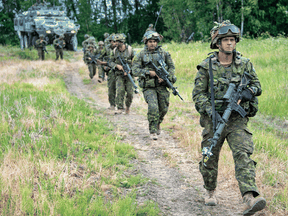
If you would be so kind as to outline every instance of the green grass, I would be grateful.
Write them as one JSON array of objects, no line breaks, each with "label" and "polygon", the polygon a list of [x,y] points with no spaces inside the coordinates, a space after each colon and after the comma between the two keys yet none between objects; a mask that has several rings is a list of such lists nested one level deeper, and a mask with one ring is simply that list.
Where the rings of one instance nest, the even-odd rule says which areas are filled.
[{"label": "green grass", "polygon": [[[145,215],[159,215],[159,208],[152,202],[147,202],[143,205],[137,206],[135,188],[148,181],[141,175],[123,175],[124,171],[127,172],[132,166],[129,161],[135,158],[136,154],[132,146],[120,142],[118,137],[110,134],[113,128],[99,112],[93,109],[85,102],[69,94],[61,77],[56,73],[42,74],[52,80],[54,84],[50,84],[41,89],[31,84],[19,82],[9,85],[4,83],[0,84],[0,140],[1,144],[0,151],[1,176],[0,181],[0,209],[1,215],[14,215],[18,214],[33,215]],[[19,74],[19,76],[28,77],[42,77],[36,71],[28,73]],[[123,197],[122,193],[125,188],[131,188],[132,192]]]}]

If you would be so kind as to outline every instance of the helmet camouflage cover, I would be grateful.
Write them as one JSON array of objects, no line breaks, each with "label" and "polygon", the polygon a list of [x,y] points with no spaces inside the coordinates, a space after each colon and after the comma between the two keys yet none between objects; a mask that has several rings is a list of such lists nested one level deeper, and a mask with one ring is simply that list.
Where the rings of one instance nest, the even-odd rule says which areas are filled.
[{"label": "helmet camouflage cover", "polygon": [[109,37],[109,33],[105,32],[107,33],[104,33],[104,37],[106,38]]},{"label": "helmet camouflage cover", "polygon": [[109,36],[108,40],[110,41],[114,41],[114,39],[115,33],[113,33]]},{"label": "helmet camouflage cover", "polygon": [[231,37],[231,36],[235,37],[236,42],[237,44],[240,40],[240,29],[236,26],[233,24],[231,24],[230,20],[226,20],[221,23],[214,22],[216,25],[212,28],[210,32],[211,36],[211,41],[210,48],[213,49],[217,49],[219,48],[215,45],[217,44],[219,39],[226,37]]},{"label": "helmet camouflage cover", "polygon": [[158,41],[156,42],[160,42],[163,38],[163,36],[158,33],[154,31],[147,31],[143,36],[143,42],[146,44],[148,40],[152,39]]},{"label": "helmet camouflage cover", "polygon": [[40,33],[39,38],[44,38],[44,36],[45,35],[41,34]]},{"label": "helmet camouflage cover", "polygon": [[122,34],[116,34],[114,37],[114,41],[119,41],[123,43],[125,42],[126,37]]},{"label": "helmet camouflage cover", "polygon": [[87,34],[85,34],[84,37],[86,39],[88,39],[90,36]]},{"label": "helmet camouflage cover", "polygon": [[58,38],[63,39],[64,37],[64,35],[62,34],[58,36],[60,37]]},{"label": "helmet camouflage cover", "polygon": [[149,28],[153,28],[153,24],[149,24]]},{"label": "helmet camouflage cover", "polygon": [[99,41],[98,44],[99,46],[104,45],[104,42],[103,41]]}]

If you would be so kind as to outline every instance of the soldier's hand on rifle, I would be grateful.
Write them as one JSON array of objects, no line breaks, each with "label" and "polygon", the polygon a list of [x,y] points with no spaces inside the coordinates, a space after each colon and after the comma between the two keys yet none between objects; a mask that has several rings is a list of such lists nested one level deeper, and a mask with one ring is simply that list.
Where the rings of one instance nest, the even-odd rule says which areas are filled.
[{"label": "soldier's hand on rifle", "polygon": [[98,59],[97,60],[97,64],[101,64],[100,65],[104,64],[104,62]]},{"label": "soldier's hand on rifle", "polygon": [[[116,66],[118,70],[124,71],[123,66],[121,65],[116,64],[118,65]],[[126,75],[127,75],[127,74],[126,73]]]},{"label": "soldier's hand on rifle", "polygon": [[88,60],[92,60],[89,56],[88,59]]},{"label": "soldier's hand on rifle", "polygon": [[154,71],[148,71],[150,72],[150,76],[153,77],[155,77],[156,76],[156,72]]},{"label": "soldier's hand on rifle", "polygon": [[240,101],[241,100],[242,102],[251,101],[254,97],[254,95],[252,89],[248,88],[247,88],[245,89],[244,89],[241,95]]},{"label": "soldier's hand on rifle", "polygon": [[161,83],[164,81],[164,80],[158,77],[158,82]]}]

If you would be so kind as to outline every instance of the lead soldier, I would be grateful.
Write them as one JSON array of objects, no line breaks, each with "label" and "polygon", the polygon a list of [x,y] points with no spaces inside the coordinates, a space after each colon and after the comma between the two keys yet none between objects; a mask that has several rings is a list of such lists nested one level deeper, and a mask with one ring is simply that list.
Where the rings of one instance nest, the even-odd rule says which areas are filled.
[{"label": "lead soldier", "polygon": [[37,39],[35,43],[38,53],[39,59],[41,60],[45,60],[45,52],[44,50],[47,44],[48,44],[47,41],[44,40],[44,35],[42,34],[40,34],[38,41]]},{"label": "lead soldier", "polygon": [[[209,139],[213,137],[214,133],[214,129],[212,119],[217,119],[221,121],[221,117],[228,105],[223,98],[227,90],[230,83],[234,83],[238,87],[245,70],[252,78],[250,85],[242,92],[242,100],[239,101],[240,105],[247,113],[247,117],[243,117],[237,112],[233,111],[223,131],[217,144],[213,149],[213,155],[206,161],[201,161],[199,166],[204,182],[204,187],[207,191],[207,196],[205,199],[205,204],[211,206],[217,205],[217,200],[215,194],[217,184],[218,164],[220,151],[225,139],[226,139],[232,152],[235,165],[235,174],[245,205],[243,215],[252,215],[256,212],[262,210],[266,204],[265,198],[259,196],[259,191],[256,185],[255,178],[255,170],[256,162],[251,159],[251,155],[253,154],[254,146],[252,139],[252,133],[248,130],[247,125],[249,118],[254,116],[258,109],[258,101],[256,97],[261,95],[262,89],[253,65],[249,59],[241,56],[236,50],[236,45],[240,40],[240,32],[239,28],[232,24],[228,20],[216,25],[211,31],[212,40],[210,46],[211,49],[218,49],[219,51],[215,52],[197,66],[198,71],[195,80],[195,85],[193,91],[193,99],[195,103],[196,110],[200,113],[200,125],[203,127],[201,148],[210,146]],[[209,86],[210,78],[213,74],[213,86]],[[212,101],[213,95],[215,99]]]},{"label": "lead soldier", "polygon": [[64,35],[60,35],[59,38],[54,40],[53,43],[56,53],[56,60],[60,59],[59,58],[59,55],[60,57],[63,61],[63,50],[66,44],[64,39]]}]

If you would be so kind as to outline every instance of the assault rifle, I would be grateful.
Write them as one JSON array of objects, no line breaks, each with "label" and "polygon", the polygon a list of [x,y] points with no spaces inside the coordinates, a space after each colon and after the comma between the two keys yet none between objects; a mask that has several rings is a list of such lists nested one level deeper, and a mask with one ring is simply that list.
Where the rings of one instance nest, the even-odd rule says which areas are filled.
[{"label": "assault rifle", "polygon": [[194,32],[192,32],[192,33],[186,41],[186,43],[189,43],[190,39],[191,41],[194,35]]},{"label": "assault rifle", "polygon": [[131,71],[130,67],[129,66],[125,61],[126,60],[121,60],[123,59],[119,56],[117,57],[123,67],[124,71],[125,72],[126,72],[128,77],[132,84],[134,89],[134,91],[137,95],[139,92],[138,88],[137,86],[133,80],[129,72]]},{"label": "assault rifle", "polygon": [[206,164],[205,164],[213,154],[212,152],[212,148],[215,147],[227,123],[232,112],[232,111],[236,111],[237,112],[244,118],[247,114],[245,110],[239,105],[241,101],[242,97],[242,93],[245,88],[249,85],[252,78],[253,78],[249,73],[245,72],[244,73],[242,77],[241,82],[237,89],[235,84],[234,83],[230,83],[228,89],[223,98],[223,99],[227,101],[228,103],[227,107],[223,114],[222,118],[217,122],[216,123],[216,129],[212,138],[211,138],[207,141],[210,142],[210,147],[205,147],[202,149],[203,161],[203,165],[206,166]]},{"label": "assault rifle", "polygon": [[183,101],[184,101],[182,97],[180,95],[178,90],[176,86],[175,88],[168,78],[169,74],[165,68],[166,64],[160,56],[160,55],[158,56],[160,57],[157,61],[160,66],[160,68],[159,68],[151,61],[146,64],[151,64],[155,70],[156,73],[158,77],[164,80],[169,88],[173,91],[172,92],[175,96],[179,96],[179,98]]},{"label": "assault rifle", "polygon": [[62,49],[62,47],[60,44],[58,45],[57,46],[58,49]]},{"label": "assault rifle", "polygon": [[88,54],[88,57],[92,58],[91,59],[89,63],[90,64],[97,64],[97,60],[98,60],[101,54],[100,52],[99,54],[95,55],[91,56],[93,55]]}]

